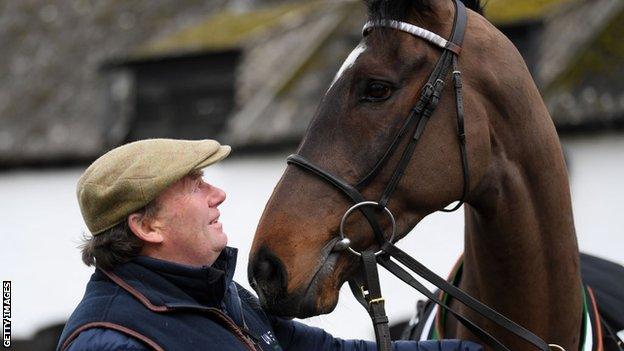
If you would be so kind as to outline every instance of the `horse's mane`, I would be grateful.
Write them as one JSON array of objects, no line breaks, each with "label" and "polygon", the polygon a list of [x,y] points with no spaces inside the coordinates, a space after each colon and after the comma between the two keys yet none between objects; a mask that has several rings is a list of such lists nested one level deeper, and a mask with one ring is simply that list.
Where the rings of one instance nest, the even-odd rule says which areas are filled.
[{"label": "horse's mane", "polygon": [[[440,1],[438,0],[364,0],[364,1],[368,8],[369,17],[372,19],[381,19],[383,18],[401,20],[405,20],[411,9],[421,12],[430,10],[430,1]],[[481,14],[483,9],[482,7],[481,0],[461,0],[467,7]]]}]

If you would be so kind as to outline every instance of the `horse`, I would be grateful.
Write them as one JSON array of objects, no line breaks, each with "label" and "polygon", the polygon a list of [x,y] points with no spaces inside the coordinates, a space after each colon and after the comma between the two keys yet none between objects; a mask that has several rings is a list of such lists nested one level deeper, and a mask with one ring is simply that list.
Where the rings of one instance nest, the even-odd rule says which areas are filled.
[{"label": "horse", "polygon": [[[461,72],[461,98],[465,129],[458,137],[458,99],[447,89],[441,92],[438,103],[392,193],[374,214],[384,234],[396,229],[396,240],[400,240],[427,215],[460,200],[464,202],[465,240],[460,288],[542,338],[567,350],[579,350],[584,307],[578,246],[575,233],[567,171],[558,136],[544,103],[519,52],[505,36],[482,16],[480,1],[466,0],[467,25],[456,72]],[[353,185],[367,200],[381,197],[402,162],[401,151],[410,145],[410,137],[403,137],[406,121],[442,54],[439,47],[399,29],[376,27],[367,33],[343,64],[322,99],[296,153],[313,165]],[[265,310],[279,316],[303,318],[331,312],[337,304],[340,286],[359,274],[360,261],[345,250],[336,250],[345,224],[350,238],[346,244],[357,251],[377,249],[379,245],[366,213],[354,211],[347,219],[343,214],[353,203],[332,185],[295,162],[289,165],[272,193],[258,225],[249,257],[248,276]],[[419,26],[448,39],[453,32],[456,6],[448,0],[365,0],[371,21],[391,19]],[[494,335],[512,350],[530,350],[532,346],[453,299],[449,305]],[[440,329],[441,337],[478,340],[473,333],[449,315]],[[384,209],[391,209],[395,222],[384,216]]]}]

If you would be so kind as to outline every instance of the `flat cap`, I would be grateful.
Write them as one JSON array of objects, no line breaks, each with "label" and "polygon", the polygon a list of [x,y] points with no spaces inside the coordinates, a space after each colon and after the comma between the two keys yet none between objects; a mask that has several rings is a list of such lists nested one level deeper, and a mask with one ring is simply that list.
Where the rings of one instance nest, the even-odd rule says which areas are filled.
[{"label": "flat cap", "polygon": [[96,235],[114,226],[127,218],[127,216],[145,206],[159,195],[162,191],[194,170],[200,170],[229,156],[231,148],[214,140],[147,139],[126,144],[109,151],[90,165],[78,181],[77,196],[82,215],[91,234]]}]

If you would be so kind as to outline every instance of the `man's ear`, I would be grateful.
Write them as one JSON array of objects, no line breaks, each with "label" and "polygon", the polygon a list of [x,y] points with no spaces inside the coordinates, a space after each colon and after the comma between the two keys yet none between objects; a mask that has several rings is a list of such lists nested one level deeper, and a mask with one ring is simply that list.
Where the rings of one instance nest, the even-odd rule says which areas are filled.
[{"label": "man's ear", "polygon": [[141,214],[137,213],[133,213],[128,216],[127,221],[129,227],[132,232],[140,239],[146,242],[151,243],[162,243],[164,239],[163,235],[156,228],[155,219],[149,218]]}]

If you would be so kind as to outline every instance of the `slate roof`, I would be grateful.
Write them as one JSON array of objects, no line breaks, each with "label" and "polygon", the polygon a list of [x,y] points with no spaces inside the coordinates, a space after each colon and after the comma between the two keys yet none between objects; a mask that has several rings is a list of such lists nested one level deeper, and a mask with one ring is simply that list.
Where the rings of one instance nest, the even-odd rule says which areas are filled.
[{"label": "slate roof", "polygon": [[560,10],[563,5],[573,4],[576,0],[486,0],[485,5],[484,14],[491,22],[497,25],[507,25],[515,23],[540,20]]},{"label": "slate roof", "polygon": [[226,8],[216,11],[197,23],[165,37],[155,40],[140,47],[132,54],[135,58],[155,56],[165,56],[171,53],[178,55],[185,52],[214,51],[239,48],[278,26],[283,26],[289,22],[296,22],[327,3],[319,0],[294,3],[289,3],[272,6],[261,7],[252,11],[242,12]]},{"label": "slate roof", "polygon": [[[579,131],[624,126],[624,39],[624,0],[590,0],[569,9],[547,24],[542,39],[540,70],[536,78],[541,87],[542,94],[554,121],[560,131]],[[579,28],[586,29],[573,36],[562,37],[561,33],[572,32]]]},{"label": "slate roof", "polygon": [[[106,115],[102,90],[106,88],[106,77],[97,74],[99,66],[113,58],[123,61],[212,52],[234,48],[243,49],[243,57],[237,73],[236,110],[229,120],[227,129],[219,138],[238,147],[253,147],[296,142],[300,139],[323,94],[341,63],[359,39],[361,26],[365,18],[363,6],[356,0],[322,0],[255,6],[249,11],[235,11],[225,6],[226,0],[141,0],[111,4],[107,2],[59,1],[51,5],[45,0],[27,0],[18,2],[6,2],[0,18],[0,44],[11,54],[0,57],[0,165],[38,162],[44,160],[92,159],[104,150],[123,141],[109,136],[105,129],[116,123],[129,123]],[[620,0],[488,0],[485,13],[496,25],[542,23],[535,78],[557,125],[561,130],[587,127],[600,120],[611,127],[624,119],[623,54],[622,44],[624,3]]]},{"label": "slate roof", "polygon": [[0,1],[0,45],[3,53],[0,57],[0,168],[10,165],[44,162],[48,160],[63,161],[92,158],[110,145],[105,138],[106,119],[103,95],[104,83],[98,72],[99,65],[108,58],[119,56],[154,38],[168,34],[204,18],[207,14],[224,5],[225,0],[135,0],[131,1],[37,0]]}]

